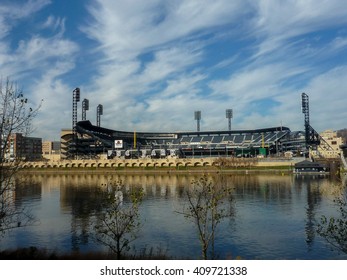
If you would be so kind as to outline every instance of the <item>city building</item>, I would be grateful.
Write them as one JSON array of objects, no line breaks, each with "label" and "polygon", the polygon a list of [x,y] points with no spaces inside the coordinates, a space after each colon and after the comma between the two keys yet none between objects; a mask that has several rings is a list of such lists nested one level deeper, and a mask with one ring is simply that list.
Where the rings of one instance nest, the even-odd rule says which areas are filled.
[{"label": "city building", "polygon": [[32,137],[28,137],[24,136],[20,133],[13,133],[10,137],[5,157],[9,161],[13,161],[17,159],[28,161],[38,160],[42,159],[42,138]]},{"label": "city building", "polygon": [[42,144],[42,155],[44,159],[51,160],[60,160],[60,142],[58,141],[43,141]]},{"label": "city building", "polygon": [[341,146],[343,145],[343,141],[342,137],[338,137],[336,131],[328,130],[327,130],[319,134],[325,143],[322,143],[324,144],[328,144],[330,148],[328,149],[324,149],[322,144],[321,143],[317,148],[318,153],[322,156],[326,158],[336,158],[340,157],[341,151]]},{"label": "city building", "polygon": [[329,170],[328,166],[325,165],[325,164],[317,162],[313,162],[306,160],[301,162],[295,163],[294,168],[294,172],[297,173],[321,173],[328,172]]}]

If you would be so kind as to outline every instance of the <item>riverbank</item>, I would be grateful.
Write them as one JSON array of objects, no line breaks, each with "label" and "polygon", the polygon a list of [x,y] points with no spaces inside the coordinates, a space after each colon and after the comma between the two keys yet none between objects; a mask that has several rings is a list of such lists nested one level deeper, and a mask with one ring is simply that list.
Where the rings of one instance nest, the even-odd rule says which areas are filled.
[{"label": "riverbank", "polygon": [[120,158],[114,159],[84,159],[70,160],[48,161],[25,162],[20,165],[22,169],[44,169],[51,168],[59,170],[60,169],[73,169],[77,168],[90,169],[99,169],[130,170],[136,168],[140,170],[158,170],[166,169],[182,171],[201,168],[205,170],[208,169],[212,170],[239,169],[274,169],[291,168],[298,162],[304,160],[301,158],[266,158],[262,159],[258,158],[217,158],[210,157],[206,158],[167,158],[155,159],[151,158],[129,159],[124,159]]},{"label": "riverbank", "polygon": [[269,172],[274,173],[288,174],[293,172],[294,164],[302,160],[302,158],[266,158],[262,159],[254,158],[168,158],[158,159],[144,158],[142,159],[116,159],[110,160],[106,159],[88,160],[67,160],[40,162],[26,162],[21,165],[21,172],[31,172],[78,173],[120,173],[124,174],[145,173],[173,174],[188,173],[237,173],[241,174],[258,173],[265,173]]},{"label": "riverbank", "polygon": [[57,174],[63,174],[67,173],[80,174],[88,173],[103,174],[108,173],[131,174],[196,174],[204,174],[208,173],[213,174],[227,174],[231,173],[238,174],[258,174],[262,173],[289,174],[293,174],[293,168],[285,166],[269,166],[269,167],[229,168],[205,167],[196,167],[174,168],[161,167],[155,168],[139,168],[135,167],[121,168],[77,168],[79,167],[71,168],[30,168],[22,169],[18,172],[23,173],[34,173]]}]

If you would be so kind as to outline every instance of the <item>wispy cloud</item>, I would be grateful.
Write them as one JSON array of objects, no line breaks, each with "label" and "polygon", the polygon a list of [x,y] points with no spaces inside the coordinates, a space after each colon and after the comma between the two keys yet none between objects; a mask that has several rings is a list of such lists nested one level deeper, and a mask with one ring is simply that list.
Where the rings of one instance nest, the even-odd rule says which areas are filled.
[{"label": "wispy cloud", "polygon": [[[100,103],[104,105],[103,126],[121,130],[164,131],[195,130],[194,110],[202,110],[202,130],[227,129],[225,109],[234,109],[233,128],[257,128],[282,124],[294,129],[302,129],[302,116],[300,106],[300,93],[306,90],[310,97],[314,124],[316,129],[337,128],[345,126],[341,117],[331,121],[334,111],[331,106],[337,108],[340,116],[345,116],[342,105],[346,99],[343,91],[347,61],[347,32],[345,28],[347,21],[347,7],[338,0],[300,1],[259,0],[255,1],[204,0],[144,1],[126,0],[122,1],[102,0],[72,2],[79,9],[78,20],[74,20],[75,14],[62,8],[53,1],[35,0],[25,2],[15,1],[0,5],[0,75],[10,75],[18,79],[35,99],[45,99],[38,122],[43,137],[59,133],[60,128],[71,126],[71,94],[75,87],[81,87],[82,97],[90,99],[90,110],[86,116],[95,123],[95,108]],[[325,115],[316,111],[324,106]],[[12,9],[25,4],[26,9]]]},{"label": "wispy cloud", "polygon": [[[103,53],[105,61],[113,62],[119,66],[102,72],[99,78],[103,81],[96,90],[99,94],[101,100],[107,96],[107,102],[118,101],[114,103],[118,110],[129,111],[129,124],[134,120],[141,128],[160,128],[167,127],[174,130],[183,124],[185,129],[194,129],[193,121],[187,122],[191,117],[194,108],[203,110],[204,122],[207,127],[223,128],[221,121],[225,107],[236,106],[235,126],[241,127],[256,127],[259,120],[263,120],[262,124],[271,126],[274,117],[280,119],[288,117],[288,122],[296,128],[300,128],[300,95],[298,94],[308,79],[320,74],[323,69],[318,70],[314,67],[316,59],[311,58],[325,52],[326,57],[334,49],[343,49],[344,40],[335,39],[326,45],[306,46],[301,42],[303,35],[345,24],[346,20],[344,8],[336,15],[335,10],[340,3],[323,1],[316,3],[304,1],[261,1],[248,2],[216,1],[211,5],[203,5],[198,1],[178,1],[163,4],[160,0],[134,6],[131,0],[116,7],[109,1],[98,1],[98,5],[89,6],[90,13],[93,18],[90,25],[82,29],[89,37],[99,43],[99,50]],[[230,57],[226,57],[207,68],[202,63],[205,58],[207,47],[216,43],[217,38],[229,44],[231,40],[254,42],[247,46],[249,55],[245,57],[243,49],[238,49]],[[104,82],[105,76],[122,77],[123,93],[111,95],[107,89],[103,95],[103,88],[120,88],[116,83],[110,84]],[[223,78],[215,77],[213,71],[217,71],[238,62],[241,67],[228,69],[230,74]],[[129,64],[135,66],[126,76],[121,75],[123,66],[127,69]],[[193,44],[201,47],[195,52],[183,51]],[[296,105],[299,109],[295,118],[284,112],[295,112]],[[151,59],[142,59],[141,54],[151,54]],[[159,123],[170,112],[165,125]],[[127,125],[119,121],[117,125],[126,129]],[[130,91],[131,99],[127,98],[126,91]],[[262,103],[263,108],[259,108],[257,101]],[[193,58],[182,64],[189,56]],[[186,89],[178,90],[183,84]],[[287,104],[287,100],[297,100]],[[278,108],[286,108],[282,113]],[[335,22],[331,20],[336,16]]]},{"label": "wispy cloud", "polygon": [[[52,2],[50,1],[38,0],[36,1],[25,1],[25,3],[12,2],[6,5],[1,5],[0,12],[0,23],[5,31],[0,38],[0,54],[1,76],[8,76],[20,83],[24,91],[30,98],[33,103],[39,104],[40,100],[44,100],[40,112],[39,116],[35,121],[36,126],[42,135],[42,137],[57,134],[57,127],[53,124],[58,121],[53,115],[59,112],[68,111],[69,103],[67,95],[69,91],[67,86],[59,79],[60,76],[66,74],[74,68],[74,59],[79,48],[76,43],[63,37],[65,20],[51,16],[46,21],[43,25],[38,22],[36,27],[34,22],[29,26],[34,30],[41,30],[44,28],[50,28],[53,33],[49,33],[43,34],[35,33],[31,30],[18,30],[17,26],[29,20]],[[61,114],[61,120],[63,124],[68,122],[68,114]],[[10,36],[13,29],[16,30],[16,36]],[[20,36],[20,31],[23,36]]]},{"label": "wispy cloud", "polygon": [[12,28],[19,20],[23,20],[52,2],[49,0],[30,0],[23,3],[12,2],[6,2],[0,5],[0,39],[8,35],[9,32]]},{"label": "wispy cloud", "polygon": [[149,49],[159,47],[163,44],[167,44],[176,40],[188,40],[197,35],[196,32],[202,35],[221,25],[234,21],[241,16],[246,8],[243,1],[227,1],[223,0],[209,1],[166,1],[154,0],[142,2],[136,1],[126,1],[116,2],[112,1],[98,0],[96,4],[89,5],[88,9],[93,19],[90,24],[82,29],[90,38],[99,42],[102,50],[111,57],[117,54],[124,55],[124,51],[129,55],[135,55]]},{"label": "wispy cloud", "polygon": [[261,0],[256,2],[255,7],[256,15],[253,20],[253,25],[254,35],[259,38],[259,44],[257,56],[267,54],[286,45],[289,39],[294,38],[315,32],[327,30],[338,25],[343,25],[347,23],[347,7],[338,0],[329,1],[325,0],[315,1],[293,1],[287,0],[283,1],[269,0]]},{"label": "wispy cloud", "polygon": [[59,34],[63,35],[65,31],[65,23],[66,19],[64,18],[57,17],[50,15],[46,20],[41,26],[41,28],[45,28],[50,29],[54,31],[59,31],[58,35]]}]

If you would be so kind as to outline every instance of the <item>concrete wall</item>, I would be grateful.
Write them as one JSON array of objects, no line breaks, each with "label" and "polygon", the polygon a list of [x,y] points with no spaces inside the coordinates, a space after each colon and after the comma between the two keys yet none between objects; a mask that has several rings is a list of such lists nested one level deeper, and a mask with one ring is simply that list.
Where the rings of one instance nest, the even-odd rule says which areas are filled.
[{"label": "concrete wall", "polygon": [[[143,159],[115,159],[109,160],[105,159],[91,160],[59,160],[31,162],[26,162],[22,164],[22,168],[115,168],[157,168],[164,167],[168,168],[191,167],[220,167],[220,158],[181,158],[153,159],[145,158]],[[233,158],[229,167],[260,167],[289,166],[293,166],[296,161],[290,159],[272,160],[250,159],[238,158],[240,159]]]}]

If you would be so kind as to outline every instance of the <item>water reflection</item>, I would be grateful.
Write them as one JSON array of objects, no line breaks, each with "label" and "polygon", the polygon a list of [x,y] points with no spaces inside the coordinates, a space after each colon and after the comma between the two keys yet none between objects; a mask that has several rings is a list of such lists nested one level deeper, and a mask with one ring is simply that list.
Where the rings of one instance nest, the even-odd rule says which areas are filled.
[{"label": "water reflection", "polygon": [[[32,246],[42,247],[63,252],[77,251],[106,250],[94,241],[92,225],[102,210],[100,188],[106,191],[107,184],[112,181],[122,181],[126,187],[142,187],[145,195],[140,211],[142,224],[140,235],[134,244],[136,249],[161,247],[173,258],[199,258],[200,253],[199,242],[194,226],[176,212],[181,209],[185,203],[185,189],[190,187],[193,180],[199,179],[201,175],[178,175],[174,174],[156,175],[92,174],[88,172],[78,174],[32,174],[24,176],[28,182],[27,187],[16,191],[16,203],[29,206],[40,221],[40,225],[13,231],[0,242],[1,249]],[[324,241],[315,234],[316,230],[315,224],[322,214],[329,216],[337,212],[333,205],[331,189],[335,186],[342,184],[325,177],[309,177],[271,174],[253,175],[238,175],[234,174],[218,175],[210,174],[210,178],[233,190],[235,213],[234,218],[223,222],[218,229],[216,240],[216,250],[221,259],[239,256],[248,259],[327,259],[346,258],[330,249]]]}]

